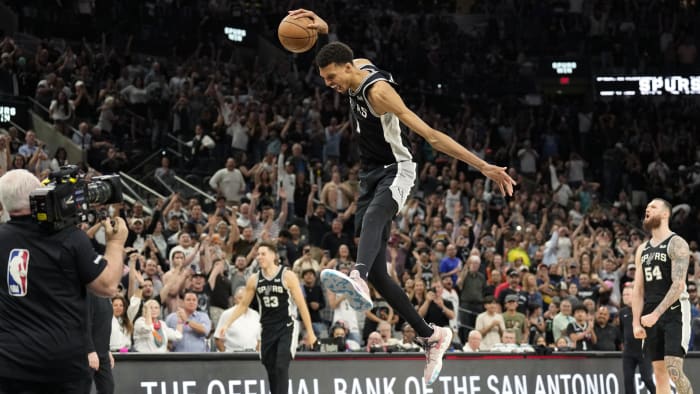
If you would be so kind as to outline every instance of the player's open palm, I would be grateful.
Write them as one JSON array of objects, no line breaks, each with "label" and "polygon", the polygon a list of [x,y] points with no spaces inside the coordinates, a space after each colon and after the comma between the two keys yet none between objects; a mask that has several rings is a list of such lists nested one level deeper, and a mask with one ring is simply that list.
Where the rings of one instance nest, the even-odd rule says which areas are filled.
[{"label": "player's open palm", "polygon": [[507,172],[507,167],[502,167],[488,164],[482,168],[481,172],[487,177],[493,181],[498,185],[499,189],[503,195],[512,196],[513,192],[513,187],[517,183],[510,176]]}]

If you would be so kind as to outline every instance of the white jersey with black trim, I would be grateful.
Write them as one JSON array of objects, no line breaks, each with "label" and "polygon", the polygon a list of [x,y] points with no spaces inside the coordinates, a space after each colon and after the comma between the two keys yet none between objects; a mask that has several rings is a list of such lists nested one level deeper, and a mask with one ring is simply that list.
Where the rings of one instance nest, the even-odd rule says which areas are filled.
[{"label": "white jersey with black trim", "polygon": [[368,92],[376,81],[385,81],[395,86],[397,85],[390,73],[379,69],[371,64],[365,64],[359,68],[370,72],[360,85],[357,90],[349,90],[349,102],[352,116],[354,120],[354,131],[358,134],[358,138],[361,162],[365,168],[371,168],[413,160],[407,136],[402,130],[398,117],[394,113],[377,114],[372,107],[367,99]]}]

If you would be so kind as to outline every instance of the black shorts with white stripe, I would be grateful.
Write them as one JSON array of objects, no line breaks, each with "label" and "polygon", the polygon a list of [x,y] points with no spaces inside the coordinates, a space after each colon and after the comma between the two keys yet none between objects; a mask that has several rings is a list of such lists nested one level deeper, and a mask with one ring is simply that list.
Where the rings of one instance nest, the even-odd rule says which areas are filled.
[{"label": "black shorts with white stripe", "polygon": [[[686,355],[690,338],[690,304],[687,297],[685,297],[675,303],[662,315],[654,326],[646,328],[646,338],[644,341],[644,349],[646,356],[651,357],[651,361],[661,361],[666,356],[684,357]],[[648,304],[644,306],[643,314],[650,313],[656,306]]]},{"label": "black shorts with white stripe", "polygon": [[360,171],[360,193],[357,204],[356,220],[355,224],[356,235],[360,235],[363,219],[368,208],[372,204],[376,204],[391,211],[390,218],[396,215],[397,212],[402,209],[412,191],[416,178],[416,163],[411,161],[403,161],[376,167],[372,169]]}]

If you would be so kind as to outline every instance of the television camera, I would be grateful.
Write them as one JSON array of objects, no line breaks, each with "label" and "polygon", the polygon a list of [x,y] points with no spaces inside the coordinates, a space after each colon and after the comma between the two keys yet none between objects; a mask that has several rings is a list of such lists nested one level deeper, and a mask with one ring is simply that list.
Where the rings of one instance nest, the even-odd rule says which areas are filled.
[{"label": "television camera", "polygon": [[49,174],[48,178],[43,181],[44,186],[33,191],[30,195],[30,205],[33,218],[48,231],[55,232],[82,222],[87,222],[89,217],[103,219],[108,216],[105,210],[98,212],[94,206],[100,204],[120,203],[123,199],[121,182],[119,175],[108,175],[93,177],[87,181],[76,165],[67,165]]}]

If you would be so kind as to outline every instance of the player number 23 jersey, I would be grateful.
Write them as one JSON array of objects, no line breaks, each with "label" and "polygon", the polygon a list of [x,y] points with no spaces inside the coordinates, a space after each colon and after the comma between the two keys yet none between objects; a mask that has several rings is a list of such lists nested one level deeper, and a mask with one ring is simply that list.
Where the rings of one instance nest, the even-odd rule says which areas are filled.
[{"label": "player number 23 jersey", "polygon": [[281,324],[286,325],[296,320],[297,314],[297,309],[292,299],[290,292],[283,283],[284,267],[280,267],[278,271],[274,277],[270,278],[265,277],[261,269],[258,273],[258,279],[256,289],[256,294],[260,311],[260,321],[263,328]]}]

